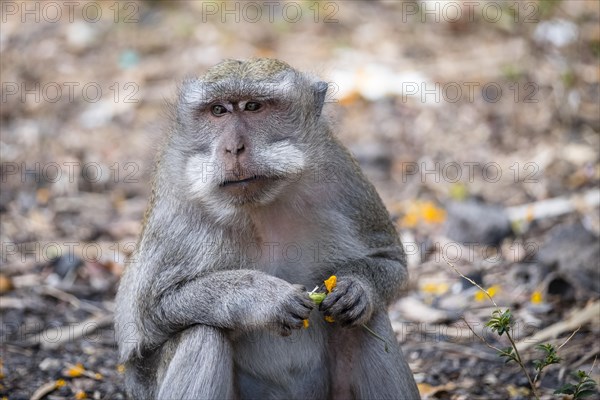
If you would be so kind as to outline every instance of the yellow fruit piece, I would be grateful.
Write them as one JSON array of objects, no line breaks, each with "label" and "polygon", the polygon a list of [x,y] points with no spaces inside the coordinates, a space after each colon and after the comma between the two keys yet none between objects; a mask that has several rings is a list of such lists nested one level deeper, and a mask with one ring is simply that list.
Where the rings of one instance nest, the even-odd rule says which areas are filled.
[{"label": "yellow fruit piece", "polygon": [[324,318],[326,322],[331,323],[335,322],[334,318],[330,316],[325,316]]},{"label": "yellow fruit piece", "polygon": [[329,293],[336,287],[337,281],[337,277],[334,275],[333,275],[328,278],[328,279],[324,281],[325,286],[327,290],[327,293]]},{"label": "yellow fruit piece", "polygon": [[66,381],[63,379],[58,379],[55,383],[56,388],[60,388],[66,386]]},{"label": "yellow fruit piece", "polygon": [[309,326],[309,321],[310,320],[307,319],[303,320],[303,325],[304,329],[307,329]]}]

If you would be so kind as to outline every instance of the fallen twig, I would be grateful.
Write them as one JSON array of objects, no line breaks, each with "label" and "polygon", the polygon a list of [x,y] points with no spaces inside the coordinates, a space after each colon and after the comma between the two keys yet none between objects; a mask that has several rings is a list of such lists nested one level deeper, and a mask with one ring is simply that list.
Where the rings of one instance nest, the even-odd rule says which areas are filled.
[{"label": "fallen twig", "polygon": [[583,193],[569,196],[562,196],[550,199],[543,200],[527,204],[506,208],[507,217],[513,222],[520,221],[529,221],[558,216],[582,209],[596,207],[600,205],[600,190],[596,189],[592,189]]},{"label": "fallen twig", "polygon": [[97,329],[111,325],[113,321],[113,315],[103,315],[101,316],[97,316],[78,323],[48,329],[42,332],[38,335],[34,335],[35,338],[30,340],[30,342],[39,340],[39,343],[42,349],[55,349],[67,342],[75,340],[85,335],[89,335],[97,330]]},{"label": "fallen twig", "polygon": [[51,382],[49,382],[41,386],[34,392],[30,398],[30,400],[40,400],[48,394],[52,392],[61,386],[55,381]]},{"label": "fallen twig", "polygon": [[573,330],[594,320],[600,319],[600,301],[595,301],[584,308],[576,311],[566,320],[553,324],[520,342],[517,345],[518,350],[521,351],[544,341],[555,338],[559,335],[564,332]]},{"label": "fallen twig", "polygon": [[43,294],[51,296],[58,299],[66,302],[70,304],[77,309],[82,309],[92,313],[102,313],[107,312],[101,308],[82,300],[71,294],[63,291],[55,287],[47,285],[39,287],[39,291]]}]

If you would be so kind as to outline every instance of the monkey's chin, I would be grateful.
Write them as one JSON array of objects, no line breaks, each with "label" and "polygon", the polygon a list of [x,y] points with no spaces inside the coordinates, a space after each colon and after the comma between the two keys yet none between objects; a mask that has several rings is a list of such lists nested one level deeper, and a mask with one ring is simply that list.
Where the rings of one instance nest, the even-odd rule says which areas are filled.
[{"label": "monkey's chin", "polygon": [[229,198],[232,204],[239,206],[254,204],[258,205],[263,204],[267,204],[275,198],[282,184],[281,179],[263,176],[254,176],[244,179],[226,181],[220,185],[219,190]]}]

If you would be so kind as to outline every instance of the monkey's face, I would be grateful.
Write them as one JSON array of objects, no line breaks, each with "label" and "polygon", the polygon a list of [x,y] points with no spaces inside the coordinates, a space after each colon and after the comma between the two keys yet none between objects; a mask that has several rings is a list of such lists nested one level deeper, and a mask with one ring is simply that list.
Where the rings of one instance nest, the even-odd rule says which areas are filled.
[{"label": "monkey's face", "polygon": [[300,118],[290,110],[291,106],[286,100],[262,96],[256,92],[251,96],[225,96],[197,106],[190,121],[192,134],[187,136],[186,140],[192,151],[189,151],[185,171],[188,187],[193,197],[210,204],[218,205],[222,208],[228,206],[265,205],[277,199],[289,185],[300,179],[307,163],[302,137]]},{"label": "monkey's face", "polygon": [[[237,101],[215,101],[204,110],[205,116],[216,133],[211,148],[211,157],[218,174],[213,182],[215,191],[234,204],[263,203],[273,200],[290,181],[302,173],[305,165],[305,158],[298,140],[298,133],[292,123],[284,118],[285,105],[273,100],[249,98]],[[197,156],[194,161],[199,161]]]},{"label": "monkey's face", "polygon": [[310,160],[309,154],[315,143],[314,128],[322,107],[327,85],[300,73],[280,61],[265,59],[246,61],[226,61],[214,67],[202,78],[185,82],[181,90],[177,111],[177,134],[173,135],[172,144],[183,157],[185,188],[192,197],[217,210],[265,205],[290,192],[305,173]]}]

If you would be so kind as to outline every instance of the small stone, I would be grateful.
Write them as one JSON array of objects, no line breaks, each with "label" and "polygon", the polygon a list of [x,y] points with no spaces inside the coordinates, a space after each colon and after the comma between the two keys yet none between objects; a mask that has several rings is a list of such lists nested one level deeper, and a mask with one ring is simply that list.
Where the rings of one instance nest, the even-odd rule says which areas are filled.
[{"label": "small stone", "polygon": [[39,366],[40,370],[45,371],[56,371],[61,369],[61,364],[60,360],[51,358],[46,358],[40,362]]},{"label": "small stone", "polygon": [[547,240],[539,247],[537,260],[543,265],[551,269],[559,271],[563,277],[568,277],[570,282],[589,290],[600,292],[600,270],[597,263],[600,258],[600,249],[597,236],[588,230],[579,222],[557,226],[551,230]]},{"label": "small stone", "polygon": [[498,246],[503,239],[512,233],[510,222],[502,207],[486,204],[480,201],[470,200],[463,202],[453,202],[449,203],[447,209],[448,217],[444,227],[445,235],[451,239],[463,243]]}]

